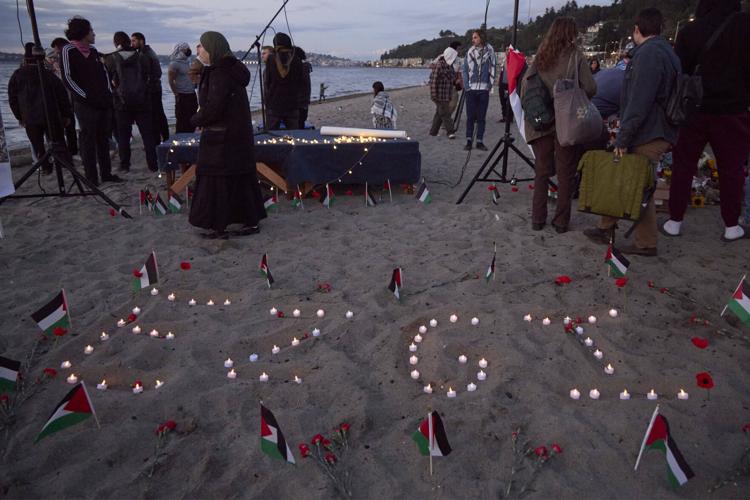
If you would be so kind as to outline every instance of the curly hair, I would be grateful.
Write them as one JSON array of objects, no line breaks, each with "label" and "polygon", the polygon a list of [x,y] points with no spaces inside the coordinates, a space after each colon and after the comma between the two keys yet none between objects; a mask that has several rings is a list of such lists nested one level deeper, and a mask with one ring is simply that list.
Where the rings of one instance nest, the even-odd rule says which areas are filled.
[{"label": "curly hair", "polygon": [[560,17],[555,19],[552,25],[542,41],[539,47],[534,60],[534,64],[538,70],[544,71],[554,66],[560,56],[567,51],[568,48],[575,46],[575,42],[578,32],[575,20],[571,17]]}]

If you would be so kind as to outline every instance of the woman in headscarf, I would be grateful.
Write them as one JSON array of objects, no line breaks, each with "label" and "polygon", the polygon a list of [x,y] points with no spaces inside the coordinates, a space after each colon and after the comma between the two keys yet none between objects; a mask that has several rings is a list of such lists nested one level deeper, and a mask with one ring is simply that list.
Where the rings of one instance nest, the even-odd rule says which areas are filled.
[{"label": "woman in headscarf", "polygon": [[233,54],[226,39],[220,33],[208,31],[202,35],[198,47],[198,57],[204,65],[198,92],[200,108],[191,120],[192,126],[202,128],[197,165],[195,190],[189,220],[192,225],[210,230],[204,237],[211,239],[228,239],[227,225],[241,224],[242,228],[231,235],[246,235],[259,233],[259,221],[266,216],[256,174],[250,113],[246,87],[250,80],[250,72]]},{"label": "woman in headscarf", "polygon": [[305,71],[300,51],[292,45],[291,39],[287,34],[279,32],[274,37],[274,52],[270,54],[266,62],[264,77],[264,89],[266,101],[266,130],[278,130],[283,122],[287,130],[299,128],[300,118],[300,102],[305,100]]}]

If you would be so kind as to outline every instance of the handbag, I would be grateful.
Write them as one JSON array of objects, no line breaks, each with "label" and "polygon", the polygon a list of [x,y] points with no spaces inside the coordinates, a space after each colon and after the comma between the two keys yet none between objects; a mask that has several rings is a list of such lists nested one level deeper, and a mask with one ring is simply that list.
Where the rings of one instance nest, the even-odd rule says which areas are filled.
[{"label": "handbag", "polygon": [[578,170],[582,176],[579,189],[578,211],[635,221],[639,220],[642,211],[648,203],[655,189],[654,174],[652,164],[645,156],[637,154],[626,154],[617,160],[613,153],[601,150],[587,151],[579,161]]},{"label": "handbag", "polygon": [[580,87],[579,76],[579,64],[578,53],[574,52],[571,56],[575,55],[575,70],[573,79],[560,79],[556,81],[553,90],[554,109],[556,123],[555,127],[558,141],[561,146],[569,146],[588,143],[599,138],[602,132],[603,120],[600,113],[587,96],[585,90]]}]

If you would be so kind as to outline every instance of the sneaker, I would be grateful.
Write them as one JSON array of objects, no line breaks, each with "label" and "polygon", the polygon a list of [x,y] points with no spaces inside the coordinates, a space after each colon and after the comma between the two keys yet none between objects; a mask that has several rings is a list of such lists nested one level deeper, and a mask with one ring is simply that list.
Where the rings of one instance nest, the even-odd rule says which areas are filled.
[{"label": "sneaker", "polygon": [[452,140],[456,138],[456,135],[453,133],[449,134],[448,135],[448,139],[451,139]]},{"label": "sneaker", "polygon": [[585,236],[595,243],[608,245],[610,241],[610,231],[596,227],[594,228],[589,228],[584,230],[583,233]]},{"label": "sneaker", "polygon": [[627,254],[644,256],[649,257],[654,257],[658,255],[657,249],[656,247],[650,248],[640,248],[633,244],[617,247],[621,252]]},{"label": "sneaker", "polygon": [[466,144],[463,149],[466,151],[470,151],[472,148],[472,143],[471,141],[467,141]]},{"label": "sneaker", "polygon": [[486,151],[489,149],[482,143],[484,142],[478,142],[476,146],[477,149],[482,151]]},{"label": "sneaker", "polygon": [[731,242],[746,238],[748,237],[748,234],[742,226],[736,225],[737,226],[727,227],[726,226],[724,234],[721,239],[722,241],[727,242]]},{"label": "sneaker", "polygon": [[675,221],[670,219],[665,222],[661,227],[662,231],[661,232],[666,236],[671,237],[675,237],[680,236],[681,232],[681,227],[682,221]]},{"label": "sneaker", "polygon": [[123,179],[116,175],[112,174],[108,176],[102,176],[102,182],[111,182],[118,183],[125,182],[124,179]]}]

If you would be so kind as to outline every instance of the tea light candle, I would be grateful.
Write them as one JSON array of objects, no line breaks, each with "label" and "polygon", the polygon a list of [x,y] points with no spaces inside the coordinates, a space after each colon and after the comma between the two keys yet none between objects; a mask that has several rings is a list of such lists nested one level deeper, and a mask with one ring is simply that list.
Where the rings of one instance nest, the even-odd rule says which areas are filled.
[{"label": "tea light candle", "polygon": [[133,314],[136,315],[140,314],[141,310],[138,306],[137,306],[133,308],[132,311]]},{"label": "tea light candle", "polygon": [[580,399],[581,393],[580,395],[580,391],[575,388],[574,388],[570,390],[569,395],[571,399],[576,400]]},{"label": "tea light candle", "polygon": [[482,370],[480,370],[477,374],[477,378],[479,381],[483,381],[486,380],[486,373]]},{"label": "tea light candle", "polygon": [[422,336],[419,334],[417,334],[414,338],[414,342],[419,343],[423,342],[422,341]]},{"label": "tea light candle", "polygon": [[157,379],[155,383],[155,389],[157,389],[161,388],[164,384],[164,382]]},{"label": "tea light candle", "polygon": [[593,354],[595,358],[600,359],[602,359],[603,355],[602,351],[601,351],[598,349],[596,349]]},{"label": "tea light candle", "polygon": [[211,299],[210,298],[206,304],[208,306],[212,306],[214,305],[214,301]]},{"label": "tea light candle", "polygon": [[278,314],[278,310],[274,307],[272,307],[269,311],[270,315],[275,316]]},{"label": "tea light candle", "polygon": [[61,369],[69,369],[72,365],[70,361],[66,360],[61,363]]},{"label": "tea light candle", "polygon": [[417,350],[417,345],[412,342],[409,346],[409,351],[412,352],[416,352]]},{"label": "tea light candle", "polygon": [[455,398],[457,394],[450,386],[447,392],[447,397],[450,398]]},{"label": "tea light candle", "polygon": [[542,322],[544,326],[547,326],[551,324],[551,320],[547,317],[545,317]]},{"label": "tea light candle", "polygon": [[150,336],[153,337],[157,337],[159,336],[159,332],[155,329],[152,329],[150,332]]},{"label": "tea light candle", "polygon": [[84,350],[84,353],[87,355],[92,354],[94,350],[93,346],[89,345],[87,345]]},{"label": "tea light candle", "polygon": [[318,328],[316,328],[312,330],[312,333],[313,337],[317,337],[320,336],[321,332]]},{"label": "tea light candle", "polygon": [[592,315],[588,317],[588,322],[591,324],[595,324],[597,320],[598,319],[594,316]]},{"label": "tea light candle", "polygon": [[352,311],[347,311],[345,316],[346,316],[347,319],[349,319],[353,318],[354,314]]},{"label": "tea light candle", "polygon": [[132,333],[136,334],[140,334],[141,332],[141,328],[137,325],[132,329]]},{"label": "tea light candle", "polygon": [[299,309],[294,309],[293,312],[293,317],[300,317],[301,313]]},{"label": "tea light candle", "polygon": [[125,320],[121,318],[122,319],[118,320],[117,325],[119,327],[124,327],[126,325],[126,321]]},{"label": "tea light candle", "polygon": [[274,345],[272,349],[272,354],[278,354],[280,352],[280,348],[278,346]]},{"label": "tea light candle", "polygon": [[533,319],[531,314],[526,314],[523,319],[524,319],[525,322],[531,322],[532,320]]},{"label": "tea light candle", "polygon": [[429,383],[427,383],[429,384],[423,387],[423,392],[427,394],[432,394],[433,390],[433,389]]},{"label": "tea light candle", "polygon": [[628,393],[627,389],[624,389],[619,395],[620,400],[629,400],[631,397],[630,393]]},{"label": "tea light candle", "polygon": [[142,393],[144,389],[142,388],[144,387],[137,383],[136,383],[134,387],[132,389],[133,394],[138,394]]},{"label": "tea light candle", "polygon": [[411,371],[410,375],[413,380],[417,380],[418,379],[420,375],[419,371],[415,369],[416,370]]},{"label": "tea light candle", "polygon": [[73,384],[77,383],[78,379],[76,375],[72,373],[67,377],[67,383],[72,384]]},{"label": "tea light candle", "polygon": [[232,359],[231,358],[227,358],[224,362],[224,367],[227,368],[232,368],[234,363]]},{"label": "tea light candle", "polygon": [[458,358],[458,362],[462,364],[466,364],[467,362],[467,358],[465,355],[461,354]]},{"label": "tea light candle", "polygon": [[424,334],[427,333],[427,327],[425,325],[421,325],[418,329],[418,330],[420,334]]},{"label": "tea light candle", "polygon": [[100,335],[100,341],[104,342],[105,341],[109,340],[109,336],[106,332],[102,332]]},{"label": "tea light candle", "polygon": [[576,334],[581,335],[584,333],[584,328],[581,326],[577,326],[575,329]]},{"label": "tea light candle", "polygon": [[468,392],[472,392],[476,391],[477,386],[473,383],[469,383],[467,386],[467,390]]},{"label": "tea light candle", "polygon": [[567,315],[563,320],[564,325],[567,325],[571,323],[572,321],[573,320],[569,317]]},{"label": "tea light candle", "polygon": [[196,305],[197,303],[195,299],[191,299],[188,301],[188,305],[191,306],[191,307]]},{"label": "tea light candle", "polygon": [[227,374],[227,378],[232,379],[236,379],[237,375],[236,371],[235,371],[232,367]]},{"label": "tea light candle", "polygon": [[227,298],[227,300],[226,298],[223,304],[224,306],[228,306],[231,305],[231,301]]},{"label": "tea light candle", "polygon": [[170,330],[165,337],[168,340],[172,340],[176,337],[175,336]]},{"label": "tea light candle", "polygon": [[438,323],[438,322],[435,318],[431,319],[429,323],[431,325],[429,326],[433,328],[437,327]]},{"label": "tea light candle", "polygon": [[294,377],[294,381],[296,384],[300,384],[302,383],[302,379],[295,375]]},{"label": "tea light candle", "polygon": [[292,339],[291,344],[293,346],[298,346],[300,342],[296,337],[293,337],[293,341]]},{"label": "tea light candle", "polygon": [[471,320],[471,324],[474,326],[480,325],[479,324],[479,319],[477,317],[473,317]]},{"label": "tea light candle", "polygon": [[604,369],[605,373],[609,375],[611,375],[614,373],[614,369],[611,364],[608,364]]},{"label": "tea light candle", "polygon": [[618,312],[615,308],[609,310],[609,316],[613,318],[615,318],[618,316]]},{"label": "tea light candle", "polygon": [[149,293],[153,296],[155,296],[159,294],[159,290],[155,288],[151,288],[153,289]]},{"label": "tea light candle", "polygon": [[452,314],[449,319],[451,323],[456,323],[458,320],[458,316],[454,314]]},{"label": "tea light candle", "polygon": [[681,388],[677,396],[679,400],[687,400],[689,397],[688,393],[686,392],[682,389]]},{"label": "tea light candle", "polygon": [[108,387],[105,379],[104,379],[100,382],[102,383],[97,384],[96,388],[99,390],[106,390],[107,388]]},{"label": "tea light candle", "polygon": [[258,358],[258,354],[254,353],[250,355],[249,358],[248,358],[250,362],[257,362]]},{"label": "tea light candle", "polygon": [[174,302],[176,298],[176,297],[174,293],[170,293],[167,297],[167,298],[170,302]]},{"label": "tea light candle", "polygon": [[418,362],[418,357],[413,355],[409,358],[409,361],[410,365],[416,365]]},{"label": "tea light candle", "polygon": [[658,396],[654,389],[650,389],[652,390],[647,394],[647,399],[650,400],[657,400],[658,398]]},{"label": "tea light candle", "polygon": [[486,368],[488,365],[487,359],[483,358],[478,362],[478,366],[481,368]]},{"label": "tea light candle", "polygon": [[588,337],[584,340],[584,344],[588,347],[594,346],[593,345],[593,340],[589,337]]},{"label": "tea light candle", "polygon": [[590,391],[589,396],[591,399],[598,400],[600,396],[600,392],[595,388]]},{"label": "tea light candle", "polygon": [[322,309],[318,309],[316,313],[316,314],[318,318],[323,318],[325,315],[325,311]]}]

